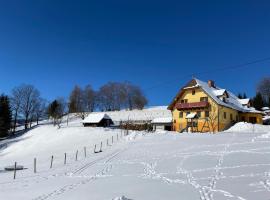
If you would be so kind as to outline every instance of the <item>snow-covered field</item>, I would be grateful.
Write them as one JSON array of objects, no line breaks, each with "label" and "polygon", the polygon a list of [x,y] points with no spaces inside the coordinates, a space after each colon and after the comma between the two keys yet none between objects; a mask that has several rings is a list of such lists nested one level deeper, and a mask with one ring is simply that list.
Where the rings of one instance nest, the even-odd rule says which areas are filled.
[{"label": "snow-covered field", "polygon": [[[64,125],[60,130],[50,125],[43,125],[30,131],[21,137],[6,142],[7,146],[3,145],[0,154],[0,199],[17,200],[33,199],[38,200],[52,199],[57,200],[72,200],[76,199],[83,200],[123,200],[127,199],[140,200],[162,200],[166,199],[201,200],[234,200],[255,199],[270,200],[270,126],[254,125],[243,123],[239,123],[225,132],[216,134],[210,134],[188,133],[178,134],[171,132],[148,133],[142,132],[130,132],[129,136],[121,137],[121,131],[101,128],[82,128],[78,120],[74,120],[68,128]],[[17,172],[17,178],[13,181],[13,173],[3,171],[4,166],[10,165],[16,161],[28,169]],[[98,144],[103,141],[103,153],[93,154],[94,144]],[[37,174],[33,173],[33,157],[37,157]],[[54,161],[52,169],[50,169],[50,155],[54,155]],[[63,164],[65,151],[68,156],[66,165]],[[84,146],[87,150],[87,158],[84,157]],[[78,161],[75,161],[75,154],[78,149]],[[114,142],[111,146],[111,136],[114,136]],[[108,138],[110,147],[105,144]]]}]

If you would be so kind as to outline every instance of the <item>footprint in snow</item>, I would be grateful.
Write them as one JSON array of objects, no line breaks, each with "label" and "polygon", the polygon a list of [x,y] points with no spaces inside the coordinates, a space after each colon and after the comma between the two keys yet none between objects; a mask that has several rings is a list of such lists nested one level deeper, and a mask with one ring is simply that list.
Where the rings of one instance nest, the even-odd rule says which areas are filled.
[{"label": "footprint in snow", "polygon": [[116,197],[111,200],[133,200],[125,197],[126,196],[122,196],[120,197]]}]

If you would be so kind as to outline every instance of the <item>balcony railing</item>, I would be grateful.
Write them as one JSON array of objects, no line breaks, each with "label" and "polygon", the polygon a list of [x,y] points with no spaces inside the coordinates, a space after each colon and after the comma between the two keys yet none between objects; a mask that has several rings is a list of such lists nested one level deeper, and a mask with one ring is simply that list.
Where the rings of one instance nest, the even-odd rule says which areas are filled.
[{"label": "balcony railing", "polygon": [[175,108],[178,109],[185,109],[200,108],[205,108],[209,106],[209,102],[203,101],[204,102],[200,102],[186,103],[176,103]]}]

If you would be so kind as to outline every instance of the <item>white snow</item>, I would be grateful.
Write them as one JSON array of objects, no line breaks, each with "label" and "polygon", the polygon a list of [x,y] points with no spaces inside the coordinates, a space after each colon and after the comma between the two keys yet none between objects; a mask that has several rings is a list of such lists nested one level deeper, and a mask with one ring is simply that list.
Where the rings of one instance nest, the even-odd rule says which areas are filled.
[{"label": "white snow", "polygon": [[151,121],[156,118],[164,118],[171,117],[171,111],[167,109],[167,106],[155,106],[157,107],[152,107],[141,110],[131,110],[111,111],[107,111],[102,113],[106,113],[113,121],[116,124],[121,121],[129,121],[127,120],[136,121]]},{"label": "white snow", "polygon": [[266,111],[270,110],[270,108],[268,107],[262,107],[261,110]]},{"label": "white snow", "polygon": [[268,125],[253,124],[245,122],[239,122],[237,123],[233,126],[227,130],[223,132],[242,132],[240,133],[247,132],[260,132],[258,133],[266,132],[270,131],[270,126]]},{"label": "white snow", "polygon": [[247,105],[249,103],[250,99],[248,98],[244,99],[238,99],[239,102],[243,105]]},{"label": "white snow", "polygon": [[218,90],[213,90],[213,92],[217,97],[222,96],[225,92],[227,90],[223,89],[216,89]]},{"label": "white snow", "polygon": [[153,119],[151,123],[155,123],[153,124],[158,123],[171,123],[172,121],[172,116],[170,117],[157,118]]},{"label": "white snow", "polygon": [[195,118],[196,114],[197,113],[189,113],[188,115],[187,113],[186,119],[191,119]]},{"label": "white snow", "polygon": [[[239,123],[225,132],[215,134],[205,133],[179,133],[164,131],[156,133],[152,133],[129,131],[129,136],[121,137],[121,130],[82,127],[79,119],[74,119],[67,126],[63,124],[61,129],[48,125],[42,125],[17,138],[0,143],[1,148],[0,155],[0,199],[17,200],[72,200],[76,199],[85,200],[147,200],[151,199],[158,200],[168,199],[173,200],[251,200],[255,199],[268,200],[270,195],[270,126],[256,125],[245,123]],[[17,172],[17,178],[13,181],[13,172],[2,171],[4,166],[12,165],[15,160],[28,169]],[[93,153],[93,146],[104,140],[102,152],[97,154]],[[37,157],[37,174],[33,173],[33,157]],[[55,155],[52,169],[50,169],[50,158],[51,154]],[[64,165],[64,152],[68,153],[67,164]],[[79,150],[78,161],[75,161],[75,152]],[[85,159],[83,147],[87,147],[87,155]],[[114,135],[114,144],[110,139]],[[109,138],[109,147],[105,144]],[[117,133],[119,138],[117,142]]]},{"label": "white snow", "polygon": [[214,87],[209,87],[207,83],[202,81],[198,79],[195,79],[196,83],[197,83],[196,87],[201,87],[204,91],[220,105],[222,105],[242,112],[263,113],[259,111],[254,109],[255,108],[249,108],[243,105],[242,104],[241,100],[231,92],[230,92],[226,90],[229,96],[229,98],[226,98],[226,102],[223,101],[217,97],[216,93],[221,93],[219,92],[224,90],[218,87],[212,88]]},{"label": "white snow", "polygon": [[103,119],[111,119],[107,114],[103,113],[91,113],[81,122],[86,123],[98,123]]}]

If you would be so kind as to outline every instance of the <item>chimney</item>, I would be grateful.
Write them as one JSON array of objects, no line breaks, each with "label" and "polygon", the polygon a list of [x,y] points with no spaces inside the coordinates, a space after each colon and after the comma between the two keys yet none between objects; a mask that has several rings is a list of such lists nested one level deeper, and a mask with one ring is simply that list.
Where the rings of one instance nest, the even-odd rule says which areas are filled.
[{"label": "chimney", "polygon": [[215,84],[213,80],[208,80],[208,86],[211,87],[215,88]]}]

